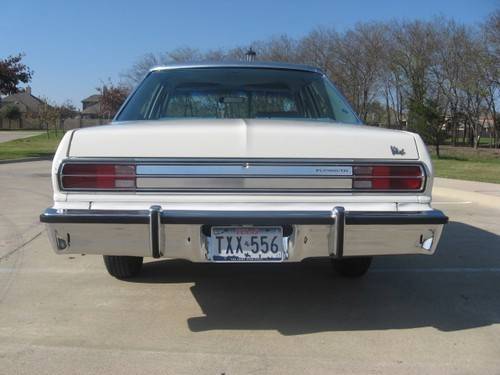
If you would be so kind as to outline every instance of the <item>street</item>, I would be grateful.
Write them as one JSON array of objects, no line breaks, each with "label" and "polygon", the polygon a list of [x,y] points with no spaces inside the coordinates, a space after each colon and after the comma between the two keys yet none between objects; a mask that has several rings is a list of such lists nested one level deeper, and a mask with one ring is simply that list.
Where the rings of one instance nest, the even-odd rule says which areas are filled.
[{"label": "street", "polygon": [[471,189],[470,200],[449,180],[438,180],[434,205],[451,217],[436,256],[377,257],[365,278],[357,280],[344,279],[334,274],[328,261],[311,260],[299,264],[227,265],[195,264],[178,260],[147,260],[140,277],[129,281],[120,281],[108,276],[100,256],[57,256],[52,250],[38,218],[39,212],[52,204],[49,160],[25,163],[0,164],[0,374],[66,374],[70,373],[165,374],[309,374],[332,373],[357,374],[394,372],[411,374],[432,373],[500,373],[500,201],[497,185],[485,184],[484,192],[473,183],[464,184],[463,189]]}]

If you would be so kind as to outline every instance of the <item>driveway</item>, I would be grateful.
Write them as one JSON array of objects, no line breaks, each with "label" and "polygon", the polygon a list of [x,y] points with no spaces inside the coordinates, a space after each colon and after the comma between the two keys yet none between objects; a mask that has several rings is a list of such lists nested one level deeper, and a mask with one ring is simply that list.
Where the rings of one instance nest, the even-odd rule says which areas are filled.
[{"label": "driveway", "polygon": [[451,218],[436,256],[381,257],[375,260],[372,270],[361,280],[347,280],[332,274],[328,261],[310,261],[299,264],[226,266],[195,264],[175,260],[147,261],[142,276],[132,281],[119,281],[107,275],[100,256],[55,256],[37,220],[38,213],[51,203],[48,161],[0,165],[2,192],[0,196],[0,362],[0,373],[15,374],[119,373],[124,374],[280,374],[453,373],[500,373],[500,207],[469,200],[467,190],[460,195],[459,184],[443,180],[444,193],[435,197],[435,206],[445,211]]},{"label": "driveway", "polygon": [[12,140],[31,137],[37,135],[45,133],[42,131],[0,131],[0,143],[7,142]]}]

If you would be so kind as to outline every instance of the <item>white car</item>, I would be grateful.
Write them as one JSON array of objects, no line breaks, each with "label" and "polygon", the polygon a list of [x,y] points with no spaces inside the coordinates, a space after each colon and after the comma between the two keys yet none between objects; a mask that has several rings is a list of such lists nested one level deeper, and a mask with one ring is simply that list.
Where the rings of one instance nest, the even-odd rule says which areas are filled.
[{"label": "white car", "polygon": [[138,275],[145,257],[186,259],[195,262],[296,262],[313,257],[328,257],[337,271],[344,276],[361,276],[368,270],[373,256],[401,254],[433,254],[448,218],[442,212],[431,208],[433,169],[426,147],[418,134],[364,126],[345,100],[321,70],[309,66],[267,63],[166,66],[153,69],[125,102],[111,125],[74,130],[65,135],[54,157],[52,171],[55,204],[41,215],[55,252],[59,254],[102,254],[109,273],[119,279]]}]

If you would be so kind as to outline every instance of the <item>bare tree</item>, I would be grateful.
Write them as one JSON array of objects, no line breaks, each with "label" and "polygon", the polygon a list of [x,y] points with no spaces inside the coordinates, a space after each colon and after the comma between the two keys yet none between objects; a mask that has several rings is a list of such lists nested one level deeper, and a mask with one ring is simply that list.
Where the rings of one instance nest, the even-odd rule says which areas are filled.
[{"label": "bare tree", "polygon": [[136,61],[128,70],[121,74],[123,81],[127,84],[132,87],[137,85],[144,77],[151,68],[157,66],[164,64],[167,60],[167,56],[162,54],[157,55],[152,53],[148,53],[143,56]]},{"label": "bare tree", "polygon": [[285,34],[272,37],[270,39],[263,41],[258,41],[251,44],[257,53],[258,59],[266,61],[293,62],[298,62],[297,53],[297,41]]},{"label": "bare tree", "polygon": [[59,112],[56,105],[46,98],[41,98],[42,103],[38,110],[38,117],[39,123],[41,128],[45,128],[48,137],[50,137],[50,130],[52,129],[57,133],[57,127],[59,119]]},{"label": "bare tree", "polygon": [[485,67],[486,79],[488,83],[486,99],[488,109],[493,125],[493,145],[496,147],[500,147],[500,123],[498,120],[497,104],[500,97],[500,39],[500,9],[491,14],[481,28],[482,35],[485,51]]},{"label": "bare tree", "polygon": [[100,103],[100,114],[101,118],[112,119],[117,112],[129,94],[131,89],[125,85],[119,84],[115,84],[109,80],[107,84],[104,84],[100,87],[95,88],[101,94]]},{"label": "bare tree", "polygon": [[382,59],[385,42],[385,31],[381,24],[374,23],[366,23],[362,24],[357,24],[354,29],[345,33],[342,38],[339,44],[339,52],[336,54],[338,65],[343,70],[338,74],[348,81],[342,83],[345,92],[351,98],[358,113],[363,120],[366,121],[370,107],[372,107],[378,96],[381,88],[381,83]]},{"label": "bare tree", "polygon": [[129,85],[135,85],[151,67],[162,64],[204,61],[224,61],[243,60],[250,45],[257,53],[257,60],[302,63],[318,66],[335,82],[340,90],[348,99],[365,122],[401,129],[408,127],[420,132],[437,147],[451,134],[452,144],[457,144],[459,131],[463,131],[463,140],[468,139],[471,145],[478,147],[486,119],[494,122],[493,144],[498,145],[499,126],[497,108],[499,100],[500,40],[500,11],[496,11],[479,27],[469,27],[442,17],[430,21],[380,22],[359,23],[352,28],[340,33],[332,27],[318,27],[299,39],[285,34],[227,49],[222,48],[204,51],[188,47],[173,49],[161,54],[148,54],[141,58],[122,76]]},{"label": "bare tree", "polygon": [[322,69],[327,75],[332,76],[335,74],[334,57],[337,45],[338,45],[340,36],[333,28],[318,27],[314,30],[298,41],[298,50],[297,57],[299,61],[316,66]]}]

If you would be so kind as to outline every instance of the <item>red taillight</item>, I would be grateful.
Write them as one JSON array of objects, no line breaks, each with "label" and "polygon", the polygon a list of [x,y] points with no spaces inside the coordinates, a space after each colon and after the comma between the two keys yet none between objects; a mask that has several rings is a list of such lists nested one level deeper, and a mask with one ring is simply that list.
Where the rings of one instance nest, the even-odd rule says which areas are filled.
[{"label": "red taillight", "polygon": [[119,190],[124,189],[126,190],[135,189],[136,185],[135,165],[113,164],[88,164],[76,163],[74,164],[65,164],[62,169],[61,174],[61,183],[63,189],[115,189]]},{"label": "red taillight", "polygon": [[421,166],[401,166],[379,165],[375,165],[371,166],[359,166],[354,168],[353,188],[356,189],[379,190],[419,190],[423,188],[424,178]]}]

